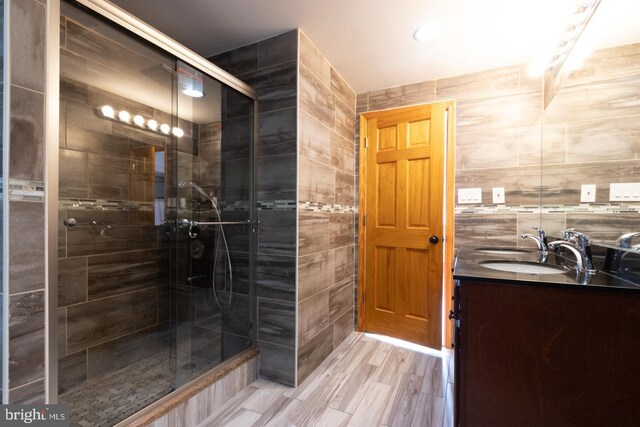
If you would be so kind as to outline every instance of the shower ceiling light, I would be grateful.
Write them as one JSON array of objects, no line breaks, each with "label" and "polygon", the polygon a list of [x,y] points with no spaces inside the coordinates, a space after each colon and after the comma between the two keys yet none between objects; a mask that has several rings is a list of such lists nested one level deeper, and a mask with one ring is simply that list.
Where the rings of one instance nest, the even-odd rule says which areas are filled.
[{"label": "shower ceiling light", "polygon": [[179,63],[177,68],[178,82],[183,94],[192,97],[198,98],[204,96],[203,87],[203,73],[200,72],[191,67],[190,67],[185,64]]},{"label": "shower ceiling light", "polygon": [[106,119],[114,121],[134,127],[166,135],[172,135],[178,138],[184,137],[185,131],[178,127],[172,127],[166,123],[159,126],[157,121],[153,119],[146,119],[141,115],[137,114],[132,118],[130,113],[125,110],[115,111],[114,108],[108,105],[104,105],[96,108],[96,112],[101,116]]}]

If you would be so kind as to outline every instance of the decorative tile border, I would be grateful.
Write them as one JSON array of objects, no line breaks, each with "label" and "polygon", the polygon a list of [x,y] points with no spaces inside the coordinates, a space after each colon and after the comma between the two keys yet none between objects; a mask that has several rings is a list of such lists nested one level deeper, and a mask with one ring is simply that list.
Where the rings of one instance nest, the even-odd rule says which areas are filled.
[{"label": "decorative tile border", "polygon": [[146,202],[109,200],[99,199],[85,199],[61,198],[58,203],[59,207],[70,208],[78,210],[90,210],[113,211],[154,211],[154,203]]},{"label": "decorative tile border", "polygon": [[[10,179],[9,182],[8,197],[10,201],[40,202],[44,202],[45,196],[44,185],[44,181],[34,181],[26,180]],[[2,188],[2,184],[0,181],[0,196],[4,198],[4,188]]]},{"label": "decorative tile border", "polygon": [[456,214],[490,214],[513,213],[565,213],[569,212],[574,213],[640,213],[640,203],[636,204],[592,204],[570,205],[546,205],[540,206],[518,205],[484,205],[462,206],[456,206],[454,210]]},{"label": "decorative tile border", "polygon": [[326,204],[314,202],[310,202],[298,202],[297,206],[301,211],[319,212],[342,213],[357,213],[357,206],[348,206],[336,204]]}]

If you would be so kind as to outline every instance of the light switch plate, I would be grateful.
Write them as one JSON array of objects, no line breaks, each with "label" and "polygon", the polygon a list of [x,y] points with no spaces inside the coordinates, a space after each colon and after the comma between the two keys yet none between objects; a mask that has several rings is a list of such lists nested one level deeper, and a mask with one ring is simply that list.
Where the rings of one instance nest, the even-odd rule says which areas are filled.
[{"label": "light switch plate", "polygon": [[623,201],[627,202],[632,201],[640,201],[640,183],[611,183],[610,186],[610,201]]},{"label": "light switch plate", "polygon": [[505,194],[504,187],[495,187],[492,189],[493,195],[493,203],[496,204],[504,204],[505,202]]},{"label": "light switch plate", "polygon": [[458,204],[478,204],[482,203],[482,188],[459,188],[458,191]]},{"label": "light switch plate", "polygon": [[594,184],[583,184],[581,187],[581,195],[580,202],[583,203],[595,202],[596,200],[596,185]]}]

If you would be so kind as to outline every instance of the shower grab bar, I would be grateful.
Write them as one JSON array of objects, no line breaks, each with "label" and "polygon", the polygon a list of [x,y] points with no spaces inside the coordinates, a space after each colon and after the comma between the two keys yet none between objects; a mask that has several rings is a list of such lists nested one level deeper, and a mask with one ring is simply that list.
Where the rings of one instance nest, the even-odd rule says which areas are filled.
[{"label": "shower grab bar", "polygon": [[254,221],[250,220],[246,220],[244,221],[220,221],[208,222],[192,221],[193,226],[198,226],[219,225],[247,225],[252,223]]}]

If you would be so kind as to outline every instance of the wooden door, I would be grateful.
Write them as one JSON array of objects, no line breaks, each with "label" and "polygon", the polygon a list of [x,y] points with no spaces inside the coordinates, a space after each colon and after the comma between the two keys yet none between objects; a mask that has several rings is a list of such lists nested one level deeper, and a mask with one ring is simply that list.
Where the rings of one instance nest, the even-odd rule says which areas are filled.
[{"label": "wooden door", "polygon": [[445,109],[447,104],[442,103],[363,114],[363,129],[366,133],[364,164],[364,203],[361,203],[364,238],[364,272],[361,276],[364,280],[364,329],[439,349],[442,343],[442,301],[444,252],[443,247],[444,225],[443,217],[445,194],[444,184],[445,170]]}]

